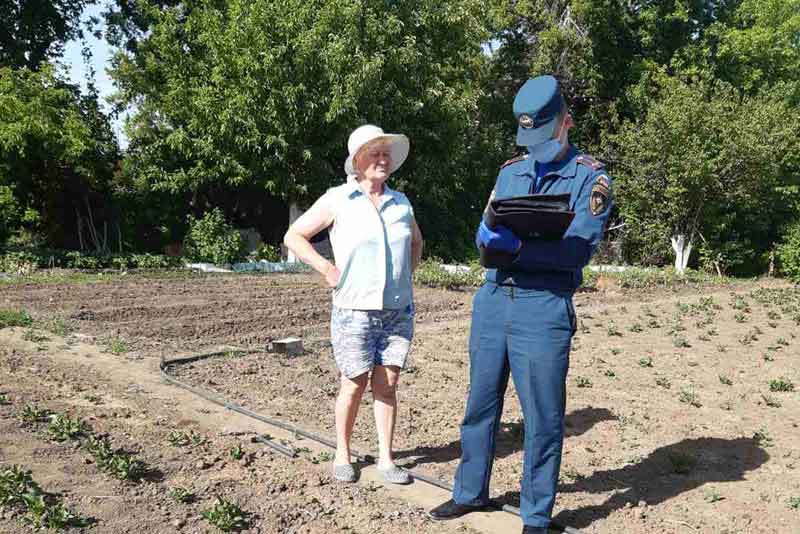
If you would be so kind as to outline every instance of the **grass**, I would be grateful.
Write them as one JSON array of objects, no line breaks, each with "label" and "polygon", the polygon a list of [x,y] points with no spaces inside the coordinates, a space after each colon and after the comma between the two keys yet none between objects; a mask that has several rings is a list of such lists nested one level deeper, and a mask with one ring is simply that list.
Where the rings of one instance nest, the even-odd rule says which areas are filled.
[{"label": "grass", "polygon": [[244,512],[237,504],[223,498],[218,495],[212,507],[202,511],[201,516],[215,526],[224,532],[229,532],[233,530],[240,530],[249,527],[248,513]]},{"label": "grass", "polygon": [[0,309],[0,328],[13,327],[29,327],[33,324],[33,320],[27,312],[23,310]]},{"label": "grass", "polygon": [[779,379],[774,379],[769,382],[769,387],[771,392],[793,392],[795,388],[794,383],[787,379],[781,378]]}]

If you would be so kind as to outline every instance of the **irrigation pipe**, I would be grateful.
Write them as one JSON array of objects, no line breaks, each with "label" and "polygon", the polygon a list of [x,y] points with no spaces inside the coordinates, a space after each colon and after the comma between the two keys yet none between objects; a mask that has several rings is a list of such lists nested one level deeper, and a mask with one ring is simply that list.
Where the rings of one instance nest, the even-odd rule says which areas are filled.
[{"label": "irrigation pipe", "polygon": [[[180,365],[195,362],[214,357],[229,354],[231,350],[226,350],[173,358],[168,360],[162,357],[159,367],[161,376],[166,382],[186,390],[206,400],[230,410],[264,423],[284,430],[334,449],[337,447],[335,442],[315,433],[307,431],[284,421],[263,416],[210,391],[192,386],[181,381],[169,374],[169,368]],[[447,491],[452,492],[452,486],[433,477],[411,470],[405,470],[412,478]],[[297,453],[291,448],[261,436],[256,436],[255,440],[291,458],[297,457]],[[375,463],[374,456],[361,454],[355,450],[351,450],[352,455],[360,462],[371,464]],[[579,530],[552,523],[550,529],[569,534],[584,534]],[[520,517],[520,509],[506,504],[501,506],[497,503],[492,503],[499,509]],[[263,348],[246,350],[236,349],[237,354],[250,354],[263,352]]]}]

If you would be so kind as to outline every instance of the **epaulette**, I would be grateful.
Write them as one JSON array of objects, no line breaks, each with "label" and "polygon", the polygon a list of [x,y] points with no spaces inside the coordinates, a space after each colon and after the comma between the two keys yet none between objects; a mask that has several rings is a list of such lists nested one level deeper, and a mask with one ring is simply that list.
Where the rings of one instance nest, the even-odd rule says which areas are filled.
[{"label": "epaulette", "polygon": [[528,157],[525,155],[522,155],[518,156],[508,160],[501,165],[501,169],[506,167],[517,162],[522,161]]},{"label": "epaulette", "polygon": [[582,164],[589,167],[595,171],[605,167],[604,163],[587,154],[582,154],[577,157],[576,161],[578,164]]}]

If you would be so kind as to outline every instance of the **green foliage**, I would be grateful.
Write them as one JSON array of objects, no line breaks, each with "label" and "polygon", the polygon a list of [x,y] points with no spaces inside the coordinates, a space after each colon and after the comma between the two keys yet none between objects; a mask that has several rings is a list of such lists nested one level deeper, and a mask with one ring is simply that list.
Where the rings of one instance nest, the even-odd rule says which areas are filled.
[{"label": "green foliage", "polygon": [[189,231],[185,241],[185,249],[188,256],[193,260],[213,263],[218,265],[233,263],[242,257],[244,244],[241,235],[226,221],[222,212],[217,207],[204,214],[202,218],[196,220],[192,215],[188,215]]},{"label": "green foliage", "polygon": [[775,392],[792,392],[795,388],[794,383],[790,380],[784,378],[778,379],[770,380],[769,385],[770,391]]},{"label": "green foliage", "polygon": [[33,324],[33,320],[27,312],[23,310],[0,309],[0,328],[13,327],[28,327]]},{"label": "green foliage", "polygon": [[121,450],[114,450],[107,438],[103,437],[90,436],[83,445],[94,458],[98,468],[116,478],[122,480],[130,480],[135,481],[140,479],[146,474],[146,466],[144,462],[138,459],[133,455]]},{"label": "green foliage", "polygon": [[0,507],[22,508],[25,512],[23,519],[35,529],[44,529],[62,530],[71,527],[84,527],[89,525],[89,521],[74,514],[61,503],[57,502],[51,497],[46,496],[39,485],[32,478],[31,471],[17,465],[0,469]]},{"label": "green foliage", "polygon": [[447,289],[457,289],[467,287],[478,287],[484,282],[484,269],[478,264],[474,264],[470,266],[468,270],[461,270],[454,272],[446,271],[438,258],[428,258],[420,263],[414,274],[414,282],[418,284],[430,287],[435,287]]},{"label": "green foliage", "polygon": [[55,441],[61,442],[69,440],[73,440],[85,434],[88,430],[86,423],[80,420],[70,418],[68,415],[58,414],[51,416],[47,430],[49,437]]},{"label": "green foliage", "polygon": [[202,511],[201,516],[215,526],[224,532],[228,532],[247,528],[249,524],[248,517],[249,514],[245,512],[236,504],[218,495],[212,507]]},{"label": "green foliage", "polygon": [[790,225],[777,249],[777,256],[781,270],[784,274],[795,282],[800,284],[800,220]]},{"label": "green foliage", "polygon": [[189,490],[185,488],[179,487],[174,487],[169,490],[170,495],[176,502],[186,504],[193,502],[196,496]]}]

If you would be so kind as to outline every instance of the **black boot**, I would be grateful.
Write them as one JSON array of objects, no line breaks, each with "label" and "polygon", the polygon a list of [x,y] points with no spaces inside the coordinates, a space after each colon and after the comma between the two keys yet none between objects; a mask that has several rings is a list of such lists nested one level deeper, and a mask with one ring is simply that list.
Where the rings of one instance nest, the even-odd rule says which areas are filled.
[{"label": "black boot", "polygon": [[548,534],[550,530],[546,527],[524,526],[522,534]]},{"label": "black boot", "polygon": [[445,520],[454,519],[475,511],[482,511],[488,509],[488,506],[474,506],[457,504],[452,499],[434,508],[428,512],[429,517],[435,520]]}]

